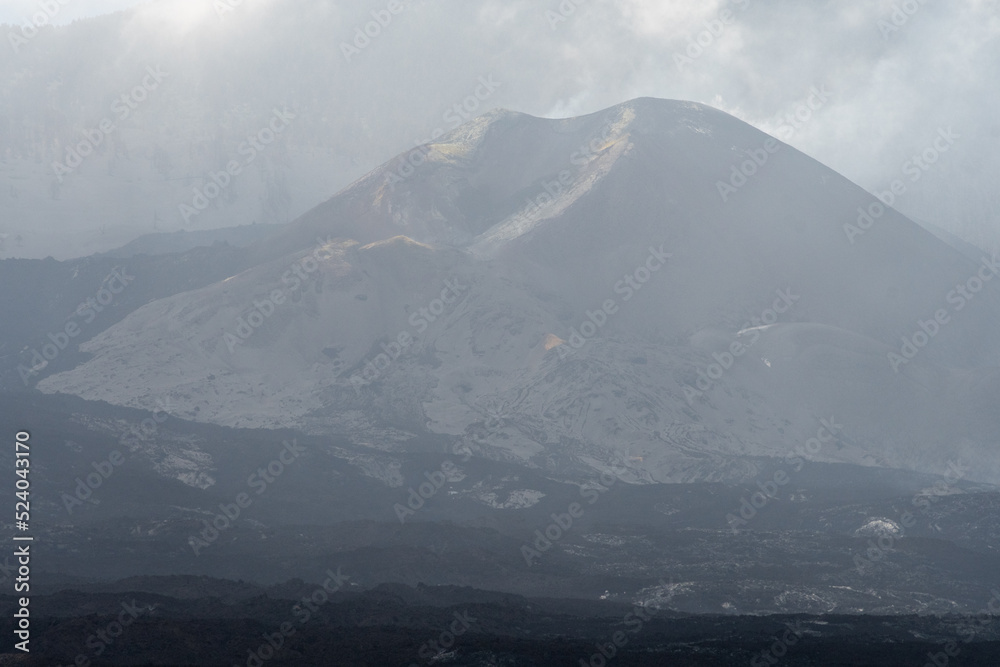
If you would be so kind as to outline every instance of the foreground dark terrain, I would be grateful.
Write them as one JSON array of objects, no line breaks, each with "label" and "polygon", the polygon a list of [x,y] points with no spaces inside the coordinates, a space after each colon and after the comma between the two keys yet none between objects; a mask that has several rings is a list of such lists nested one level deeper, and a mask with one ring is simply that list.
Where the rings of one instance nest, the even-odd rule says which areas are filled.
[{"label": "foreground dark terrain", "polygon": [[[736,615],[696,615],[611,603],[547,598],[533,599],[466,588],[386,585],[364,592],[333,592],[325,602],[309,604],[319,587],[296,580],[265,589],[237,582],[185,577],[134,579],[37,597],[35,613],[36,640],[31,655],[2,664],[37,665],[72,664],[82,656],[94,665],[260,665],[262,655],[268,664],[401,666],[438,664],[472,666],[557,666],[600,665],[602,648],[608,662],[623,665],[837,665],[919,665],[936,658],[937,664],[988,665],[1000,657],[1000,619],[976,617],[801,615],[742,616]],[[115,623],[124,616],[129,625],[117,637]],[[4,600],[4,615],[9,618],[10,601]]]},{"label": "foreground dark terrain", "polygon": [[[418,511],[399,519],[394,505],[406,506],[408,484],[390,489],[351,463],[359,453],[350,443],[292,432],[242,431],[170,418],[156,423],[156,444],[140,431],[113,438],[114,424],[140,424],[152,414],[72,398],[8,392],[2,399],[33,424],[32,442],[45,446],[32,481],[38,501],[32,564],[32,654],[3,657],[10,665],[260,665],[249,652],[281,645],[265,664],[326,665],[600,665],[599,643],[618,665],[771,665],[872,665],[923,665],[937,655],[938,664],[989,665],[1000,655],[1000,618],[982,614],[1000,609],[1000,563],[993,549],[1000,526],[1000,492],[988,485],[930,476],[813,462],[743,525],[726,521],[759,486],[710,483],[635,485],[590,478],[599,499],[590,505],[577,486],[453,453],[452,443],[427,437],[421,449],[400,459],[400,475],[415,480],[450,463],[465,476],[452,476]],[[230,471],[205,490],[162,478],[156,471],[164,451],[181,444],[203,446]],[[303,449],[306,465],[291,464],[229,525],[217,519],[243,490],[257,463],[274,459],[283,439]],[[546,495],[533,507],[496,507],[480,499],[483,482],[502,497],[526,485]],[[126,460],[81,502],[76,495],[79,480],[120,449]],[[538,538],[576,500],[587,509],[548,549]],[[879,531],[872,520],[894,521],[909,510],[918,518],[901,536]],[[332,476],[338,481],[305,501],[297,491]],[[4,632],[12,633],[15,599],[3,597]],[[16,558],[0,562],[6,584],[14,583]],[[223,454],[237,443],[243,455],[226,464]],[[215,536],[205,528],[214,521],[223,528]]]}]

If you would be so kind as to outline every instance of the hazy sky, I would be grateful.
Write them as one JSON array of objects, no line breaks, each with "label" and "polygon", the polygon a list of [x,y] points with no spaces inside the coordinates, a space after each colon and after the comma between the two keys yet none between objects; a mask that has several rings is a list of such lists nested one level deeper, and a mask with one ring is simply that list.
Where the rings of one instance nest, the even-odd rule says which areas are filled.
[{"label": "hazy sky", "polygon": [[[1000,164],[997,74],[1000,70],[1000,0],[873,0],[869,2],[778,0],[404,0],[405,8],[359,57],[331,62],[325,85],[342,92],[345,105],[358,108],[367,129],[391,137],[405,115],[414,136],[389,142],[392,148],[348,157],[370,169],[441,124],[442,110],[461,100],[479,76],[492,75],[504,85],[476,112],[499,106],[542,116],[565,116],[593,112],[638,96],[693,100],[713,105],[783,139],[871,191],[886,190],[893,179],[906,178],[910,187],[896,206],[908,215],[928,219],[979,243],[1000,245],[997,217],[1000,201],[995,183]],[[214,31],[219,44],[246,31],[276,32],[252,23],[254,14],[273,16],[286,0],[218,0],[235,6],[225,17],[215,16],[213,0],[153,0],[136,23],[160,22],[184,33]],[[284,6],[323,15],[322,34],[302,35],[284,48],[308,51],[310,38],[345,44],[389,0],[305,0]],[[127,0],[69,0],[54,19],[58,23],[139,3]],[[957,139],[917,176],[911,161],[948,130]],[[0,19],[18,22],[42,0],[0,0]],[[787,124],[781,119],[798,113],[809,121]],[[295,73],[282,73],[284,80],[295,84]],[[344,131],[357,136],[357,126]]]}]

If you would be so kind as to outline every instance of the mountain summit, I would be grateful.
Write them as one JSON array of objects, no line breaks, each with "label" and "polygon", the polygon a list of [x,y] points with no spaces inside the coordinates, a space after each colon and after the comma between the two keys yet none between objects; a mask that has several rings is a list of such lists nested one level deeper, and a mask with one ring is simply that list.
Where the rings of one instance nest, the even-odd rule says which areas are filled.
[{"label": "mountain summit", "polygon": [[520,461],[561,475],[581,469],[613,470],[625,480],[640,482],[747,479],[770,460],[811,459],[942,473],[953,459],[972,464],[983,481],[1000,480],[1000,463],[991,455],[999,420],[989,407],[996,402],[1000,299],[992,278],[1000,266],[948,244],[820,163],[723,112],[699,104],[642,98],[582,117],[554,121],[507,111],[494,111],[391,160],[250,250],[253,267],[218,283],[150,302],[81,347],[90,360],[41,381],[39,389],[149,409],[168,399],[178,417],[226,425],[343,433],[385,449],[406,449],[421,436],[489,458]]}]

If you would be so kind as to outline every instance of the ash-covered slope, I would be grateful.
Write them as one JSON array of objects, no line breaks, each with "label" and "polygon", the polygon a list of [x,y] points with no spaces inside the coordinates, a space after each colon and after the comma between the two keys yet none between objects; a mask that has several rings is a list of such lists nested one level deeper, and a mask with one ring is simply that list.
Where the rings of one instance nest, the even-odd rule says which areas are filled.
[{"label": "ash-covered slope", "polygon": [[814,160],[726,114],[692,103],[639,99],[584,118],[545,120],[503,111],[482,116],[418,151],[400,155],[254,249],[258,266],[216,285],[148,304],[82,347],[91,361],[39,383],[39,388],[143,408],[169,396],[179,416],[228,425],[336,430],[392,449],[423,430],[452,436],[483,455],[525,462],[565,474],[577,468],[614,468],[627,480],[743,479],[756,473],[758,457],[785,457],[830,423],[838,440],[803,454],[817,459],[943,472],[949,459],[972,463],[980,480],[1000,480],[993,444],[998,419],[978,406],[995,405],[1000,303],[989,263],[975,262]]}]

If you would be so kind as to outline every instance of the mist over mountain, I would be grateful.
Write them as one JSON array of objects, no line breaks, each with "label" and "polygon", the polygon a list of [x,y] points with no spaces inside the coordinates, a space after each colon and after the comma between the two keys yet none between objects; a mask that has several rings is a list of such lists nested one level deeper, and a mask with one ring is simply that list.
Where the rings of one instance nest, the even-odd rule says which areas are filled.
[{"label": "mist over mountain", "polygon": [[[881,31],[878,22],[891,20],[892,6],[873,8],[869,24],[838,3],[824,3],[822,22],[794,3],[717,2],[657,7],[636,1],[541,7],[527,0],[445,5],[409,0],[389,12],[387,3],[271,0],[231,4],[158,0],[126,11],[62,24],[71,7],[64,6],[36,30],[21,23],[1,26],[0,73],[5,83],[0,109],[0,257],[80,257],[118,247],[145,233],[292,221],[393,156],[494,108],[507,107],[546,117],[579,116],[640,95],[694,100],[725,110],[824,161],[873,193],[888,192],[895,179],[906,187],[895,206],[987,249],[995,248],[996,195],[991,184],[1000,132],[989,108],[989,82],[951,76],[929,48],[937,35],[958,23],[964,26],[962,62],[982,72],[995,70],[997,21],[994,1],[971,3],[960,11],[925,4],[898,34]],[[826,41],[859,44],[839,67],[813,58],[789,65],[775,43],[801,53],[814,47],[816,33]],[[735,18],[694,60],[684,63],[691,41],[727,8]],[[886,93],[885,71],[918,72],[937,93],[931,97],[899,78]],[[924,157],[941,128],[951,128],[960,139],[942,159]],[[746,86],[747,72],[782,72],[769,86]],[[804,106],[815,87],[831,92],[820,109]],[[281,132],[267,135],[275,112],[291,114]],[[965,107],[936,104],[941,97],[970,100]],[[219,187],[228,164],[235,160],[240,171]],[[871,110],[883,95],[895,101],[876,115]],[[753,33],[755,49],[734,50]],[[508,29],[522,36],[516,48],[509,46]],[[715,80],[729,86],[723,96]],[[468,29],[451,31],[452,21]]]}]

